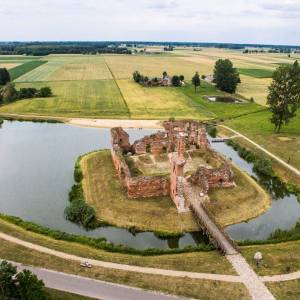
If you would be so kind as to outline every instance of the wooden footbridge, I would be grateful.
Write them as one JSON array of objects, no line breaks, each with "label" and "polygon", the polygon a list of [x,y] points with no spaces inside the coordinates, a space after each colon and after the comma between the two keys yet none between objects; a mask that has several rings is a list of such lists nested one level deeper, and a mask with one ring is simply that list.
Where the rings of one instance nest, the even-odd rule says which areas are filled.
[{"label": "wooden footbridge", "polygon": [[236,245],[232,239],[227,235],[217,223],[213,217],[205,207],[203,203],[203,198],[198,192],[190,183],[186,183],[184,189],[184,193],[185,197],[189,204],[190,208],[194,214],[196,219],[204,233],[208,236],[212,244],[224,254],[227,255],[233,255],[238,253],[238,249]]}]

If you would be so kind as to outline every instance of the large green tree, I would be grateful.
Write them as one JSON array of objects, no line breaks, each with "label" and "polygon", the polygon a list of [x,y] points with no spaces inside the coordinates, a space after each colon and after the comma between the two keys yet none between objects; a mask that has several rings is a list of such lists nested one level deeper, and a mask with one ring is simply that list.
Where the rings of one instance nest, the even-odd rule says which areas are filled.
[{"label": "large green tree", "polygon": [[0,85],[5,85],[6,83],[11,81],[10,75],[7,69],[5,68],[0,68]]},{"label": "large green tree", "polygon": [[199,87],[201,83],[200,78],[200,76],[198,72],[196,72],[192,79],[192,84],[193,84],[195,88],[195,92],[196,92],[198,87]]},{"label": "large green tree", "polygon": [[16,267],[6,261],[2,261],[0,265],[0,299],[7,300],[19,299],[22,300],[44,300],[48,299],[47,295],[44,289],[44,285],[43,281],[39,280],[36,275],[35,275],[28,270],[23,271],[18,273]]},{"label": "large green tree", "polygon": [[214,79],[213,80],[217,87],[222,91],[228,92],[229,93],[233,93],[236,91],[237,85],[240,81],[239,73],[237,71],[233,66],[232,62],[228,59],[219,59],[215,64],[213,77]]},{"label": "large green tree", "polygon": [[6,85],[1,88],[0,89],[0,103],[3,102],[8,103],[13,101],[17,99],[18,97],[18,92],[17,92],[13,83],[8,82]]},{"label": "large green tree", "polygon": [[267,103],[270,107],[272,114],[271,121],[275,127],[275,131],[280,132],[282,126],[288,124],[291,119],[296,116],[296,112],[300,105],[300,67],[298,61],[294,61],[296,62],[292,65],[279,66],[272,76],[273,80],[269,88],[269,93]]}]

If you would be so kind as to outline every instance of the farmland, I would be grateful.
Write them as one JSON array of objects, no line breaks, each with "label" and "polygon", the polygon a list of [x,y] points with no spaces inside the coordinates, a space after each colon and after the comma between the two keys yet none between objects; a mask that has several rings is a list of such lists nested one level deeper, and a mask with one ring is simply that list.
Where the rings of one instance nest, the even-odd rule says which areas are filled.
[{"label": "farmland", "polygon": [[20,77],[24,74],[29,72],[34,69],[46,63],[46,61],[38,60],[34,61],[29,61],[19,65],[9,70],[10,75],[12,80],[14,80]]},{"label": "farmland", "polygon": [[271,78],[273,73],[273,71],[268,69],[253,69],[239,68],[238,70],[240,74],[257,78]]},{"label": "farmland", "polygon": [[97,80],[95,81],[66,81],[50,82],[20,83],[16,83],[16,88],[29,87],[41,88],[46,85],[52,88],[55,97],[47,98],[48,99],[38,98],[19,101],[1,108],[1,112],[9,112],[33,114],[78,117],[83,115],[91,117],[99,117],[103,116],[118,117],[128,117],[128,112],[118,88],[113,80]]}]

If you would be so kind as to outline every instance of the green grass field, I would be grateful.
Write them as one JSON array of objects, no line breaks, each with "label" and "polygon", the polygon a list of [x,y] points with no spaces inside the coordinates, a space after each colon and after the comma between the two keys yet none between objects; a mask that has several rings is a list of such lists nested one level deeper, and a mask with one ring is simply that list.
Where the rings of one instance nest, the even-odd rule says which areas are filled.
[{"label": "green grass field", "polygon": [[226,121],[225,124],[235,129],[244,134],[273,153],[277,155],[287,162],[299,169],[300,167],[300,137],[299,133],[300,125],[300,111],[297,115],[289,124],[283,127],[281,133],[274,133],[274,127],[270,121],[271,113],[266,111]]},{"label": "green grass field", "polygon": [[47,81],[50,76],[64,64],[64,62],[62,61],[49,61],[45,64],[44,64],[37,68],[31,71],[26,73],[14,81],[16,82],[28,82],[43,81]]},{"label": "green grass field", "polygon": [[239,73],[244,75],[253,77],[258,78],[271,78],[273,73],[273,70],[263,69],[254,69],[238,68],[238,71]]},{"label": "green grass field", "polygon": [[11,78],[12,81],[20,77],[26,73],[30,72],[30,71],[35,69],[44,64],[48,62],[47,61],[39,60],[34,60],[36,61],[32,61],[26,62],[9,70],[9,71]]}]

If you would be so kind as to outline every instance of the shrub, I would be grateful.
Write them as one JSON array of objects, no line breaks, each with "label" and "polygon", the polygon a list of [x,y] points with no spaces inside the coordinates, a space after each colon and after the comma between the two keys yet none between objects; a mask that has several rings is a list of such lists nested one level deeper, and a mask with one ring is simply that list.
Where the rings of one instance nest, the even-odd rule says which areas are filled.
[{"label": "shrub", "polygon": [[253,168],[254,171],[260,174],[268,176],[274,176],[274,173],[272,167],[272,163],[270,159],[264,158],[259,158],[255,160]]},{"label": "shrub", "polygon": [[217,135],[217,127],[214,125],[210,124],[206,126],[207,131],[210,136],[215,138]]},{"label": "shrub", "polygon": [[19,92],[18,93],[18,99],[32,98],[37,96],[37,94],[38,90],[34,88],[21,88]]},{"label": "shrub", "polygon": [[171,80],[173,86],[181,86],[181,82],[179,76],[175,75],[174,75]]},{"label": "shrub", "polygon": [[52,91],[50,87],[42,87],[37,94],[38,97],[48,97],[52,96]]}]

